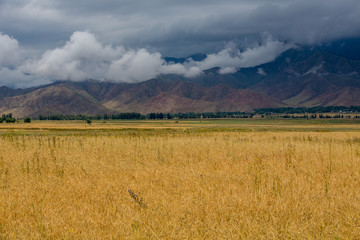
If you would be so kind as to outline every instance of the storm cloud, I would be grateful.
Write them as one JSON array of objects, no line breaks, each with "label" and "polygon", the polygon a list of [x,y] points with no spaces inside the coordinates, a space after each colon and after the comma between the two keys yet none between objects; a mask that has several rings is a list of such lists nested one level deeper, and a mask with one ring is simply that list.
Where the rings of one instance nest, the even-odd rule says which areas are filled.
[{"label": "storm cloud", "polygon": [[[58,79],[70,79],[79,81],[88,78],[111,81],[137,82],[146,80],[162,74],[171,73],[192,77],[201,74],[203,70],[213,67],[221,67],[219,73],[231,73],[242,67],[248,67],[271,61],[283,51],[297,45],[316,45],[343,38],[360,37],[360,2],[356,0],[235,0],[178,1],[158,0],[147,1],[133,0],[80,0],[76,1],[62,0],[0,0],[0,85],[25,86],[44,84]],[[206,53],[208,58],[200,62],[188,61],[183,64],[169,64],[164,61],[163,56],[185,57],[195,53]]]},{"label": "storm cloud", "polygon": [[272,39],[270,35],[264,38],[262,42],[252,48],[248,48],[243,51],[238,50],[234,44],[230,43],[222,50],[217,53],[208,54],[204,60],[200,61],[196,61],[189,59],[182,64],[178,63],[167,63],[159,52],[152,52],[144,48],[136,49],[125,48],[123,45],[116,46],[104,44],[97,39],[95,35],[89,32],[74,32],[69,39],[63,46],[45,51],[39,58],[32,54],[27,54],[18,43],[18,41],[4,34],[0,35],[0,45],[5,47],[0,49],[0,53],[4,56],[7,54],[14,57],[0,59],[0,72],[4,83],[9,86],[20,87],[25,87],[38,85],[52,82],[58,80],[63,80],[82,81],[88,79],[92,79],[115,82],[128,82],[132,83],[139,82],[151,79],[163,74],[177,74],[189,78],[195,77],[202,74],[204,70],[216,67],[220,67],[219,74],[225,74],[235,72],[238,68],[254,66],[271,61],[278,55],[293,46]]},{"label": "storm cloud", "polygon": [[316,44],[326,41],[347,37],[360,36],[360,2],[356,0],[257,0],[229,0],[217,1],[213,0],[183,1],[153,0],[149,1],[131,0],[80,0],[76,1],[62,0],[1,0],[0,5],[0,31],[14,37],[26,47],[31,47],[43,50],[60,46],[65,43],[72,33],[78,31],[90,31],[101,38],[104,43],[109,44],[122,45],[132,48],[144,48],[160,52],[164,55],[182,57],[199,52],[208,53],[220,51],[227,42],[235,42],[242,47],[249,47],[248,43],[254,40],[259,40],[264,32],[271,34],[274,38],[283,41],[289,41],[299,44]]}]

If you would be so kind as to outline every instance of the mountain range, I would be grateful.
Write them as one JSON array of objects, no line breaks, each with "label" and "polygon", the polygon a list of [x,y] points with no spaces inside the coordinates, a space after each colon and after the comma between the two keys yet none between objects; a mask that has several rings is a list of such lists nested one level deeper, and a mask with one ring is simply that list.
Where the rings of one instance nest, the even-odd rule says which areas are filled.
[{"label": "mountain range", "polygon": [[[17,117],[62,114],[80,114],[93,115],[106,113],[133,112],[147,113],[156,112],[170,113],[187,112],[196,112],[243,111],[250,112],[254,109],[261,108],[331,106],[360,106],[360,59],[323,48],[301,48],[288,50],[271,62],[254,67],[240,69],[234,73],[228,74],[219,74],[219,68],[208,69],[200,76],[193,78],[187,78],[177,75],[162,75],[154,79],[139,83],[114,83],[102,81],[90,80],[80,82],[60,81],[47,85],[24,89],[14,89],[4,86],[0,88],[0,113],[12,113]],[[185,62],[188,58],[164,58],[170,62]],[[190,56],[195,61],[202,61],[206,55],[201,54]]]}]

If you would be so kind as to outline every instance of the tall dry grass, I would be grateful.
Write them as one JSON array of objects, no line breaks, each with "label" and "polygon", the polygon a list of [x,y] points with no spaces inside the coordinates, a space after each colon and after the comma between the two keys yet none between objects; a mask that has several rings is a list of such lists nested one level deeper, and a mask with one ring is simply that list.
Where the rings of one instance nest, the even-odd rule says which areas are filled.
[{"label": "tall dry grass", "polygon": [[187,133],[176,133],[154,132],[112,136],[26,136],[0,135],[0,239],[360,239],[360,133],[288,133],[284,132],[234,133],[229,132]]}]

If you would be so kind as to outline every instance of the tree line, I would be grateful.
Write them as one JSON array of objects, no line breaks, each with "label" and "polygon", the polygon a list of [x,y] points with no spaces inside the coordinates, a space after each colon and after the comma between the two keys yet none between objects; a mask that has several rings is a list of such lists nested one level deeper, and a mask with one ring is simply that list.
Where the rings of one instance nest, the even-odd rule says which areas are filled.
[{"label": "tree line", "polygon": [[10,114],[3,114],[0,118],[0,123],[6,122],[7,123],[12,123],[16,122],[16,120],[13,116],[12,113],[8,113]]},{"label": "tree line", "polygon": [[68,115],[70,114],[65,114],[45,115],[40,115],[38,116],[38,120],[89,120],[87,119],[94,120],[107,120],[128,119],[143,119],[147,118],[139,113],[134,112],[130,112],[128,113],[108,114],[98,114],[94,116],[88,115],[78,114]]},{"label": "tree line", "polygon": [[144,114],[133,112],[128,113],[108,114],[99,114],[94,116],[88,115],[79,114],[73,115],[66,114],[44,115],[40,115],[34,119],[43,120],[103,120],[116,120],[121,119],[128,120],[135,119],[133,120],[150,119],[185,119],[208,118],[251,118],[255,115],[253,113],[237,112],[220,112],[198,113],[193,112],[170,114],[172,113],[154,113]]},{"label": "tree line", "polygon": [[317,107],[300,107],[292,108],[294,107],[276,108],[264,108],[256,109],[254,110],[255,114],[302,114],[321,113],[359,113],[360,111],[360,106],[352,106],[348,107],[340,106],[329,106],[323,107],[319,106]]},{"label": "tree line", "polygon": [[[298,107],[294,108],[290,107],[282,108],[267,108],[255,109],[254,112],[215,112],[197,113],[193,112],[179,113],[171,114],[173,113],[155,113],[143,114],[135,112],[119,113],[112,113],[99,114],[92,116],[93,115],[75,114],[64,114],[44,115],[40,115],[37,117],[33,117],[33,119],[42,120],[82,120],[86,121],[93,120],[119,120],[121,119],[126,120],[165,119],[199,119],[203,118],[207,119],[216,118],[252,118],[255,116],[265,118],[263,117],[273,116],[281,118],[304,118],[308,119],[321,118],[350,118],[342,113],[360,113],[360,106],[352,106],[348,107],[336,106],[328,106],[326,107]],[[6,122],[11,123],[18,121],[13,116],[11,112],[7,114],[3,114],[0,118],[0,123]],[[25,117],[23,122],[31,122],[31,117]],[[352,116],[355,118],[360,118],[359,116]],[[325,113],[333,113],[330,115]]]},{"label": "tree line", "polygon": [[149,119],[153,120],[158,119],[158,120],[165,119],[185,119],[208,118],[252,118],[254,115],[254,113],[237,112],[217,112],[199,113],[191,112],[170,114],[172,113],[154,113],[144,114],[133,112],[128,113],[108,114],[99,114],[94,116],[88,115],[81,115],[83,114],[75,115],[60,114],[52,115],[39,115],[38,120],[99,120],[112,120],[123,119],[128,120],[135,119],[133,120]]}]

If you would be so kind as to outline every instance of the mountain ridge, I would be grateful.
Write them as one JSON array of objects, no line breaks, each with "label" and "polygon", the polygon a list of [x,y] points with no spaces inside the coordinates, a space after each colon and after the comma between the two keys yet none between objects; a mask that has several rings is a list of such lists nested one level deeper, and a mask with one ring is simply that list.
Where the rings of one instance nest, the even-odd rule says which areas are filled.
[{"label": "mountain ridge", "polygon": [[[138,83],[114,83],[103,81],[89,80],[81,82],[59,81],[47,85],[25,89],[13,89],[6,87],[0,87],[0,113],[7,113],[11,112],[17,117],[59,114],[80,114],[93,115],[105,113],[130,112],[138,112],[142,113],[159,112],[167,113],[188,112],[250,111],[257,108],[332,106],[360,106],[360,60],[337,55],[322,49],[312,49],[291,49],[278,56],[274,61],[254,67],[242,68],[232,74],[219,74],[219,68],[208,69],[200,76],[193,78],[186,78],[176,75],[162,75],[150,80]],[[205,56],[198,54],[193,58],[200,59]]]}]

